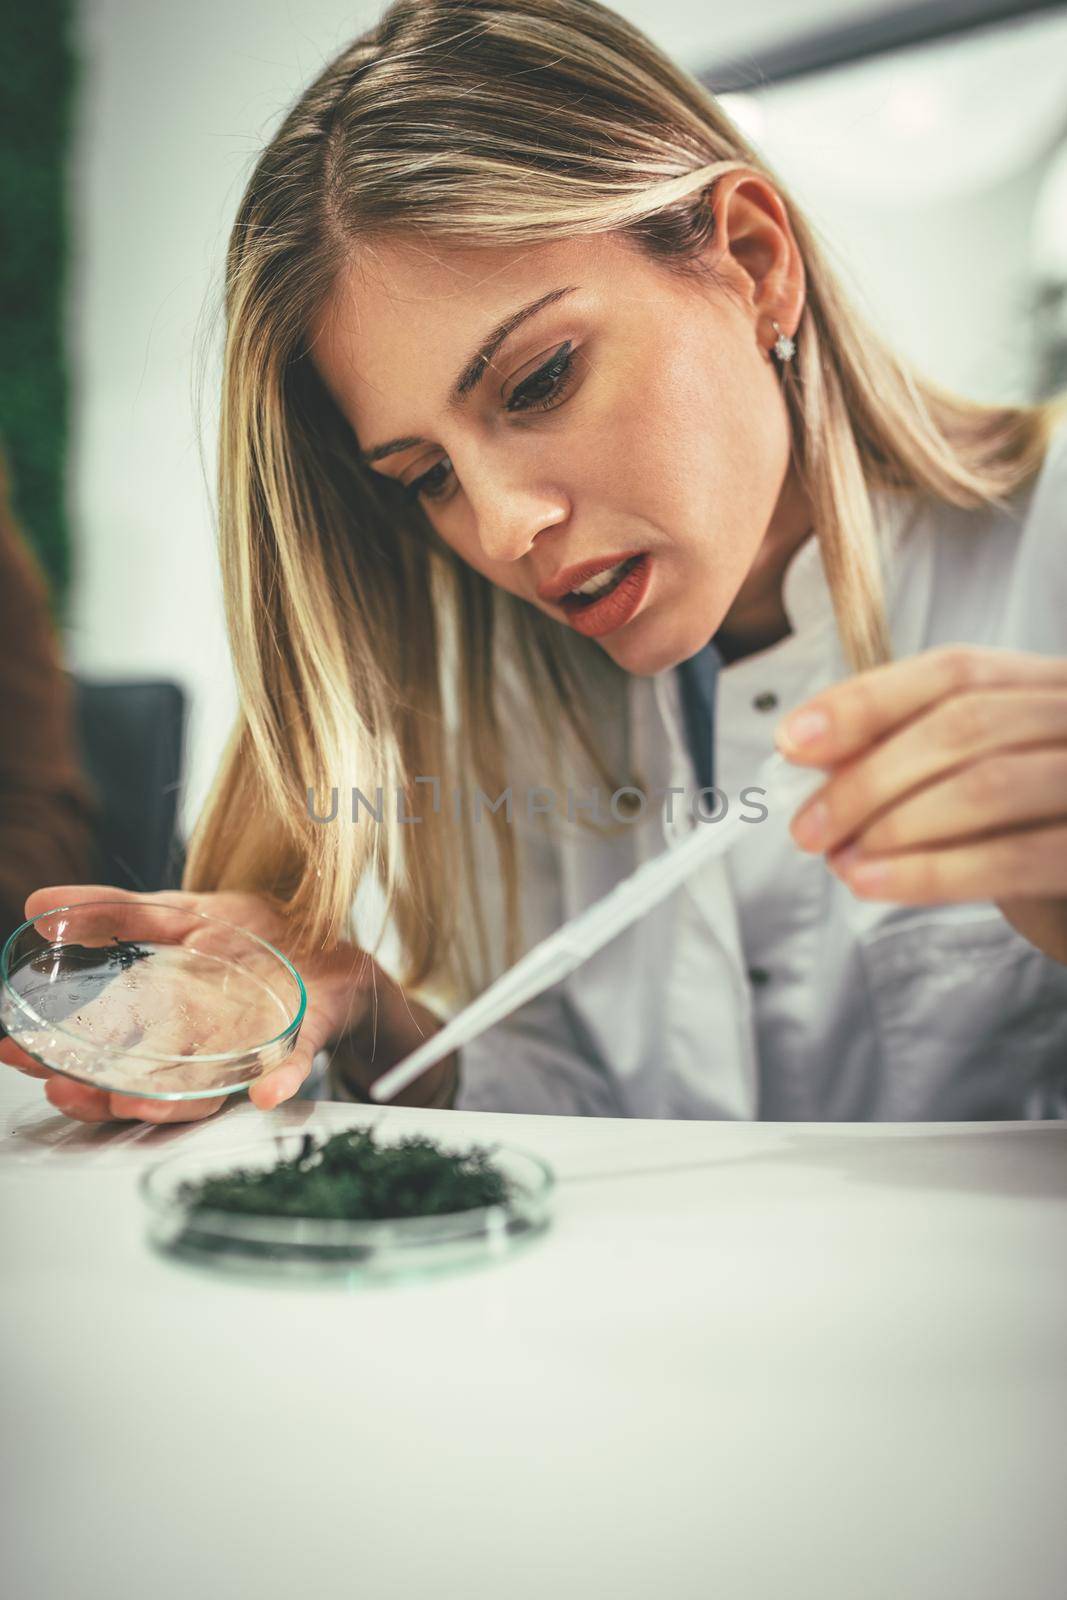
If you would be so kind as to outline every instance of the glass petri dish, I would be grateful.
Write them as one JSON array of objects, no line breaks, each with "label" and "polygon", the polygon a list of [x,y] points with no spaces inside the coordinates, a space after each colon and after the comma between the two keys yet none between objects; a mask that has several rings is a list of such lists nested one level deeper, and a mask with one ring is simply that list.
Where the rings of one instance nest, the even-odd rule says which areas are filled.
[{"label": "glass petri dish", "polygon": [[[143,1172],[139,1190],[148,1210],[148,1239],[160,1254],[185,1263],[240,1276],[323,1278],[338,1277],[369,1283],[421,1278],[439,1272],[492,1264],[538,1238],[550,1224],[555,1179],[551,1167],[530,1152],[506,1144],[489,1145],[494,1163],[505,1173],[509,1190],[507,1202],[434,1216],[370,1221],[252,1215],[195,1209],[182,1187],[240,1168],[260,1170],[300,1155],[306,1137],[298,1131],[230,1148],[192,1151],[166,1158]],[[469,1149],[471,1141],[441,1142],[442,1150]]]},{"label": "glass petri dish", "polygon": [[296,1043],[306,1006],[304,981],[286,957],[257,935],[216,917],[160,901],[94,900],[47,910],[14,930],[0,952],[0,1021],[18,1045],[44,1066],[82,1083],[105,1090],[164,1100],[192,1099],[236,1092],[286,1059]]}]

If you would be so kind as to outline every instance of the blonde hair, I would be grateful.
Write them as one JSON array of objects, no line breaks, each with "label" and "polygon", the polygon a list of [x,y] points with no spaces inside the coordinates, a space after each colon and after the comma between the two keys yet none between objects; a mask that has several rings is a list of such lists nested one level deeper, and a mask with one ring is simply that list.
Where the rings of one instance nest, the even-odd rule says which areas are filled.
[{"label": "blonde hair", "polygon": [[[240,697],[240,712],[207,805],[191,840],[184,887],[256,889],[288,913],[295,948],[324,947],[351,934],[352,897],[368,872],[376,875],[404,955],[401,981],[413,991],[465,997],[483,982],[491,964],[467,813],[456,831],[443,825],[402,827],[388,805],[381,826],[321,825],[309,816],[308,793],[339,782],[405,795],[409,815],[425,815],[430,793],[415,777],[471,775],[489,797],[507,784],[500,704],[501,659],[515,661],[547,751],[566,741],[614,786],[587,715],[592,685],[608,693],[625,677],[600,648],[490,584],[449,551],[407,495],[360,463],[352,434],[308,359],[309,329],[355,247],[389,236],[502,248],[613,231],[674,272],[701,272],[714,221],[706,196],[720,176],[743,167],[767,175],[783,198],[806,271],[806,301],[783,384],[798,476],[810,502],[846,659],[855,671],[891,658],[871,489],[919,490],[958,507],[998,504],[1039,470],[1059,407],[975,404],[914,375],[859,316],[835,280],[811,225],[713,97],[623,18],[591,0],[398,0],[305,89],[258,160],[238,210],[227,253],[219,477],[219,542],[229,632]],[[515,959],[520,936],[516,842],[503,813],[491,813],[505,904],[506,961]]]}]

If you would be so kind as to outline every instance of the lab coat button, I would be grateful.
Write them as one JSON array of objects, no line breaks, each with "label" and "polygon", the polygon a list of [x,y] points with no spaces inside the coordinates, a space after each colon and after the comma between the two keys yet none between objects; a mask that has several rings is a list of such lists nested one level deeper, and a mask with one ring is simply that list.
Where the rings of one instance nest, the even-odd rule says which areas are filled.
[{"label": "lab coat button", "polygon": [[748,976],[753,985],[760,986],[765,984],[770,980],[771,974],[767,969],[760,967],[753,967],[748,969]]},{"label": "lab coat button", "polygon": [[778,696],[772,691],[768,691],[761,693],[754,698],[752,703],[754,708],[759,711],[767,711],[775,709],[778,704]]}]

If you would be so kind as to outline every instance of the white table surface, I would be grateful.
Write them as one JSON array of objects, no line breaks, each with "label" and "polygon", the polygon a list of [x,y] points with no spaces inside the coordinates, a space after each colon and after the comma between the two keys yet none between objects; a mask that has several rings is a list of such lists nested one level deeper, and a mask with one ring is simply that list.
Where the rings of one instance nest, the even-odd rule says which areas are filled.
[{"label": "white table surface", "polygon": [[808,1600],[1062,1600],[1067,1593],[1067,1124],[798,1125],[640,1122],[388,1110],[387,1120],[433,1134],[514,1141],[544,1154],[562,1179],[553,1229],[535,1245],[490,1269],[396,1288],[262,1287],[172,1264],[148,1251],[136,1179],[147,1162],[178,1149],[270,1136],[284,1126],[330,1131],[383,1111],[303,1100],[266,1115],[243,1100],[198,1126],[79,1125],[52,1111],[37,1082],[6,1068],[0,1076],[0,1281],[3,1285],[3,1516],[0,1581],[15,1600],[323,1597],[634,1600]]}]

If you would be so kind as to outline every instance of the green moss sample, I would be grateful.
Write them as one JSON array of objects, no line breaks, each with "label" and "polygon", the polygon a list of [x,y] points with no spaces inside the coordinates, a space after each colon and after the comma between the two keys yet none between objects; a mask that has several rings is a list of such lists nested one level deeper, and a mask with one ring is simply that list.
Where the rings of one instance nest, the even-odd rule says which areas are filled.
[{"label": "green moss sample", "polygon": [[178,1199],[192,1211],[218,1211],[267,1216],[369,1221],[441,1215],[505,1203],[511,1190],[505,1174],[492,1163],[490,1150],[475,1145],[462,1152],[447,1153],[428,1137],[410,1136],[391,1144],[377,1144],[374,1127],[346,1129],[320,1144],[306,1133],[300,1153],[267,1169],[238,1169],[179,1187]]}]

